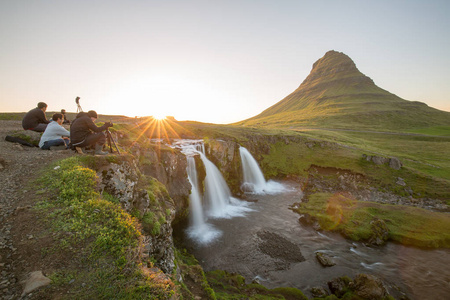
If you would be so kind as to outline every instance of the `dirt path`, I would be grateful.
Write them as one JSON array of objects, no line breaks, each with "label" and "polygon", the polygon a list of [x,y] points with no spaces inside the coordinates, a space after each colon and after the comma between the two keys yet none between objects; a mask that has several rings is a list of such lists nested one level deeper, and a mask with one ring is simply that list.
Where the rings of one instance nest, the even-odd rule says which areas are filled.
[{"label": "dirt path", "polygon": [[[20,121],[8,121],[0,120],[0,276],[0,299],[21,299],[23,288],[21,281],[27,277],[29,272],[36,271],[36,256],[26,254],[37,238],[35,234],[38,218],[30,209],[34,204],[33,181],[41,169],[53,161],[73,155],[73,152],[68,150],[48,151],[23,146],[5,141],[5,136],[13,131],[22,129]],[[34,247],[40,245],[35,243]]]}]

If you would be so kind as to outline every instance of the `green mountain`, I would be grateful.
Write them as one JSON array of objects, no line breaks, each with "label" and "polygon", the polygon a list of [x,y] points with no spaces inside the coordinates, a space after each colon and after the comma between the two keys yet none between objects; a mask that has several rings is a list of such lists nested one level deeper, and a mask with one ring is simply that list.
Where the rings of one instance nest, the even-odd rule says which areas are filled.
[{"label": "green mountain", "polygon": [[372,79],[360,72],[353,61],[345,54],[335,51],[329,51],[321,58],[315,62],[310,73],[297,89],[282,100],[265,110],[255,117],[236,123],[238,125],[301,128],[301,127],[372,130],[405,131],[412,131],[423,128],[444,127],[450,126],[450,113],[432,108],[421,102],[405,100],[391,93],[376,86]]}]

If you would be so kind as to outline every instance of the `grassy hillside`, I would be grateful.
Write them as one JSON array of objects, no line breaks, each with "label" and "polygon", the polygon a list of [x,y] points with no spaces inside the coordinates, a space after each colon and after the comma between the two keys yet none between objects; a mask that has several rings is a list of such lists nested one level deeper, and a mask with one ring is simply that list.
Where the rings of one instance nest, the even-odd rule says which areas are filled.
[{"label": "grassy hillside", "polygon": [[334,51],[329,51],[314,64],[310,74],[297,89],[285,98],[255,117],[236,123],[236,125],[287,128],[311,127],[316,128],[326,128],[361,129],[379,131],[391,131],[422,130],[430,127],[443,126],[442,130],[446,133],[450,133],[450,113],[432,108],[421,102],[404,100],[393,94],[376,86],[373,81],[358,70],[353,62],[347,55]]}]

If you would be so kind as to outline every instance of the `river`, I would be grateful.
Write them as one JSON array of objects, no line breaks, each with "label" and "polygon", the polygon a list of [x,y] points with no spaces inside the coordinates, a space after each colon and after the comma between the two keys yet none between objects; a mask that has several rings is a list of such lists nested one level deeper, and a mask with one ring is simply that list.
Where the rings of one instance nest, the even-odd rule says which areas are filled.
[{"label": "river", "polygon": [[[293,203],[301,201],[302,193],[294,182],[282,182],[287,188],[286,192],[275,195],[248,195],[247,200],[252,201],[248,207],[252,210],[243,217],[237,217],[230,219],[210,219],[206,221],[222,233],[217,239],[207,244],[200,244],[184,235],[183,244],[199,261],[205,271],[220,269],[241,274],[250,282],[255,279],[268,288],[284,286],[295,287],[303,291],[307,296],[311,296],[309,292],[312,287],[321,286],[327,289],[326,282],[334,278],[345,275],[352,278],[359,273],[372,274],[382,279],[391,294],[398,299],[403,292],[411,299],[446,299],[450,293],[450,253],[449,249],[426,250],[389,243],[382,247],[373,248],[345,239],[338,234],[326,232],[318,232],[310,228],[302,226],[298,221],[299,215],[288,209]],[[261,234],[268,232],[279,236],[304,256],[304,261],[280,258],[280,255],[267,255],[262,246]],[[337,265],[331,267],[321,267],[315,256],[315,252],[320,250],[332,256]]]}]

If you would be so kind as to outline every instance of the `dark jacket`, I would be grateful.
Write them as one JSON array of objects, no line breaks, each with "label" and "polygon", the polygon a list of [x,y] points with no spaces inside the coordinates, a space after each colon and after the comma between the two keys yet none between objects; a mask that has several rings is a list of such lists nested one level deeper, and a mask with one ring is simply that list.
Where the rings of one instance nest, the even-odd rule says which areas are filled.
[{"label": "dark jacket", "polygon": [[23,117],[22,124],[23,129],[28,130],[33,129],[41,123],[47,124],[51,122],[46,119],[45,113],[39,108],[35,108],[31,110]]},{"label": "dark jacket", "polygon": [[72,121],[70,128],[70,139],[72,144],[76,144],[81,142],[85,140],[87,136],[95,132],[100,132],[105,130],[108,128],[107,124],[100,127],[96,126],[89,116],[84,112],[82,112],[77,115],[76,119]]}]

